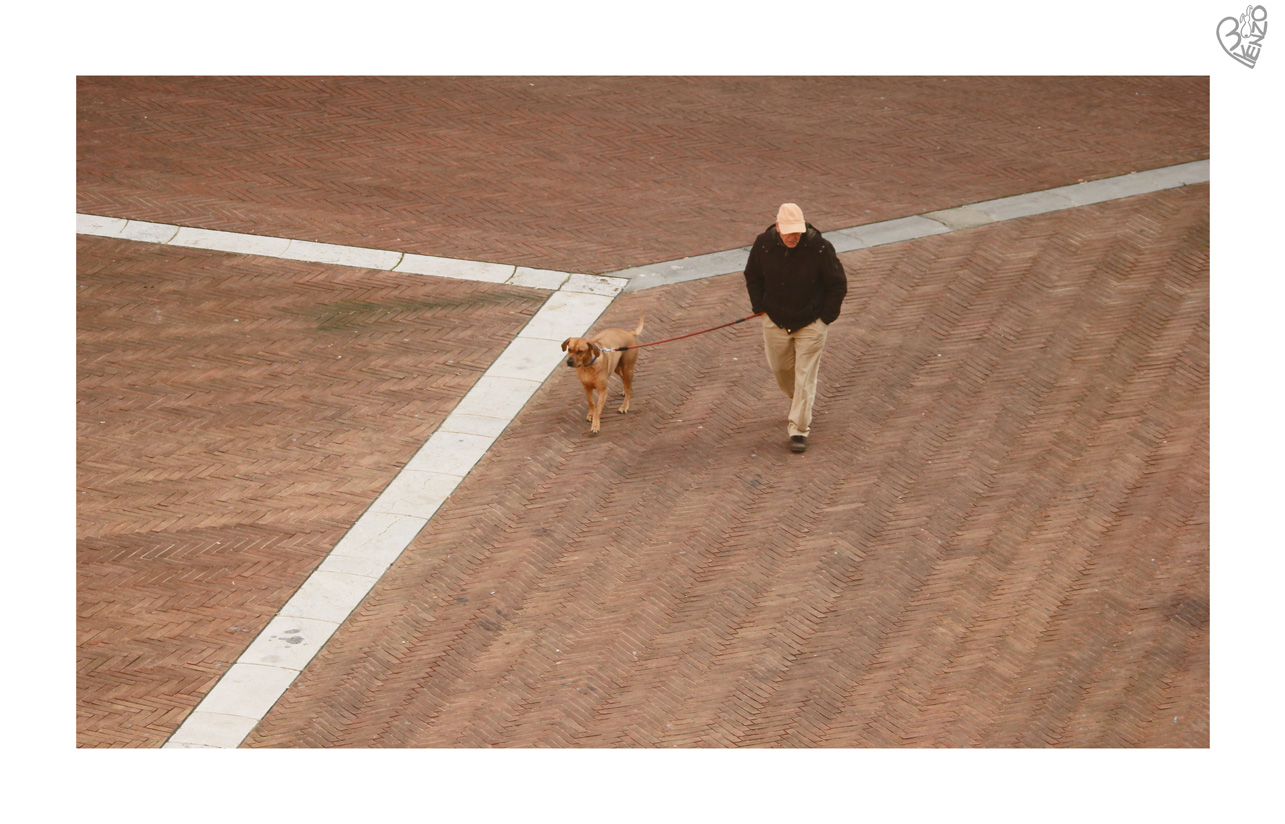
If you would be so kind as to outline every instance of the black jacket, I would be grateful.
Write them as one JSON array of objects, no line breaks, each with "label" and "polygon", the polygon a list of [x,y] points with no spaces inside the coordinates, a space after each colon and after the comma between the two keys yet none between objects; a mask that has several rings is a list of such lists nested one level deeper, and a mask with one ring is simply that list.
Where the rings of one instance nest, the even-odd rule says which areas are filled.
[{"label": "black jacket", "polygon": [[758,236],[749,255],[744,274],[753,313],[765,311],[772,322],[789,332],[805,327],[819,318],[828,325],[838,318],[847,289],[846,273],[832,245],[810,224],[806,224],[806,231],[794,249],[785,246],[774,224]]}]

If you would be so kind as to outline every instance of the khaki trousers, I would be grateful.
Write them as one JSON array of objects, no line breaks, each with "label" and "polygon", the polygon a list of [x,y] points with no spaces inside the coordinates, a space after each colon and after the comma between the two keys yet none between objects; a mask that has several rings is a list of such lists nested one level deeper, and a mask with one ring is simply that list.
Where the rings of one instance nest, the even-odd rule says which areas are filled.
[{"label": "khaki trousers", "polygon": [[782,391],[791,398],[787,429],[789,436],[809,434],[821,356],[829,329],[820,319],[790,334],[778,327],[764,315],[763,331],[767,361]]}]

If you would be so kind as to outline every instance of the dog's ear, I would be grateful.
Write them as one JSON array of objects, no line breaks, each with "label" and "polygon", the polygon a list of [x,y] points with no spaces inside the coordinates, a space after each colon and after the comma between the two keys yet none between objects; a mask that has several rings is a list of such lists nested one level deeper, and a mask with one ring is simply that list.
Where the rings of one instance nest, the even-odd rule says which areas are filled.
[{"label": "dog's ear", "polygon": [[594,342],[590,341],[588,344],[592,353],[596,357],[601,355],[601,348]]},{"label": "dog's ear", "polygon": [[562,342],[561,347],[562,351],[566,352],[571,339],[569,338]]}]

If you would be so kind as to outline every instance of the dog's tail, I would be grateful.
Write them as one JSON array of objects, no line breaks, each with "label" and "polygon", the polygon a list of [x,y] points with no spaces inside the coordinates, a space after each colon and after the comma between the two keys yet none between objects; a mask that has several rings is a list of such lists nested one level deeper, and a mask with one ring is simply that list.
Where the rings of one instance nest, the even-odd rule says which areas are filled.
[{"label": "dog's tail", "polygon": [[645,313],[641,313],[640,316],[640,320],[638,325],[633,334],[636,336],[642,333],[644,327]]}]

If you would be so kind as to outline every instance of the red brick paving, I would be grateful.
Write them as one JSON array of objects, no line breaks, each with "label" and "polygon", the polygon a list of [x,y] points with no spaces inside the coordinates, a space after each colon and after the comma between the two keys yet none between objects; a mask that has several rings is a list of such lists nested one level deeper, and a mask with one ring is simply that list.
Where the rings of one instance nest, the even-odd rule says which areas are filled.
[{"label": "red brick paving", "polygon": [[163,742],[411,456],[541,303],[544,294],[529,290],[81,237],[78,242],[77,495],[78,743],[83,746],[156,746]]},{"label": "red brick paving", "polygon": [[[734,328],[643,352],[635,416],[609,415],[599,438],[586,438],[575,382],[557,374],[248,742],[251,746],[588,746],[1209,746],[1208,187],[1195,187],[846,255],[853,287],[827,353],[813,449],[801,457],[783,451],[783,400],[765,377],[756,329]],[[1209,156],[1207,78],[79,79],[77,211],[590,273],[745,245],[789,196],[822,228],[836,228]],[[536,292],[81,237],[78,269],[78,745],[155,746],[167,736],[538,306]],[[739,275],[620,297],[603,323],[630,324],[646,310],[649,338],[704,328],[744,313]],[[354,358],[327,358],[332,337],[343,336]]]},{"label": "red brick paving", "polygon": [[[632,416],[609,416],[599,437],[588,437],[575,380],[556,374],[247,741],[254,747],[795,747],[1205,747],[1209,746],[1208,186],[1194,187],[843,255],[853,285],[827,350],[811,449],[800,457],[786,449],[785,404],[762,363],[760,335],[748,325],[643,351]],[[646,311],[651,339],[714,325],[746,307],[741,277],[732,276],[622,296],[599,325],[626,326]]]},{"label": "red brick paving", "polygon": [[748,245],[786,199],[803,204],[809,220],[825,231],[1209,157],[1209,83],[1202,77],[776,78],[554,78],[106,78],[78,79],[77,210],[84,213],[587,273],[598,273]]}]

